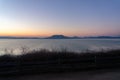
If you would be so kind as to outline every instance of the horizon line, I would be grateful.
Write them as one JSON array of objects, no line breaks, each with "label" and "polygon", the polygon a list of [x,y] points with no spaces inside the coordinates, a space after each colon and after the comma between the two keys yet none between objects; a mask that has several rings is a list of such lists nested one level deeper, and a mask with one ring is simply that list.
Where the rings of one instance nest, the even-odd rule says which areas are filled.
[{"label": "horizon line", "polygon": [[[111,35],[101,35],[93,36],[95,35],[87,36],[75,36],[77,35],[71,36],[64,35],[62,36],[71,37],[120,37],[119,35],[113,35],[115,36]],[[26,38],[24,37],[29,38],[33,38],[31,37],[36,38],[44,38],[53,36],[54,35],[44,36],[12,36],[0,35],[0,37],[19,37],[17,38],[21,37]],[[63,35],[61,34],[54,34],[57,35]]]}]

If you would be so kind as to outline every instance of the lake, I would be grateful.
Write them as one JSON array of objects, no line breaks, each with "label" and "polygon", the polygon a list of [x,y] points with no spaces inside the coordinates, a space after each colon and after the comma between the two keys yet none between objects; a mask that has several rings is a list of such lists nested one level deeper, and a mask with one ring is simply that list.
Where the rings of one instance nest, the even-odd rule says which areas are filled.
[{"label": "lake", "polygon": [[44,48],[50,50],[60,50],[67,49],[69,51],[73,51],[78,52],[82,51],[91,50],[97,51],[103,49],[120,49],[120,39],[0,39],[0,54],[6,54],[7,51],[8,53],[13,50],[13,53],[10,54],[20,54],[20,51],[21,47],[26,47],[30,49],[28,50],[37,49],[42,49]]}]

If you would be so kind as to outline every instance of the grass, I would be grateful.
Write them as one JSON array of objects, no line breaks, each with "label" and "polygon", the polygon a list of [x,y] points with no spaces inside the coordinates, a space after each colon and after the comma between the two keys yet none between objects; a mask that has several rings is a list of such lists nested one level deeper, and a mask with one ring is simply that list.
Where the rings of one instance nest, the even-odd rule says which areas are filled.
[{"label": "grass", "polygon": [[65,50],[59,51],[51,51],[44,49],[40,49],[42,50],[33,50],[28,52],[24,51],[25,53],[21,55],[8,55],[10,54],[0,56],[0,75],[13,74],[27,74],[40,73],[63,72],[74,71],[78,71],[92,69],[110,68],[119,68],[120,66],[120,52],[119,48],[118,50],[99,51],[99,52],[90,51],[78,53],[74,52],[70,52],[64,49]]}]

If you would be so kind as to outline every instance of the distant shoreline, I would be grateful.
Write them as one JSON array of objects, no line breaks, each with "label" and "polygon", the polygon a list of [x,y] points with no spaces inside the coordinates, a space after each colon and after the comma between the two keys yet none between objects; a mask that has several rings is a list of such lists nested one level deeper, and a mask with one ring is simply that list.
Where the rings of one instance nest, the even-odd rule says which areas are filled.
[{"label": "distant shoreline", "polygon": [[53,35],[49,37],[42,37],[44,38],[38,37],[21,37],[7,36],[0,36],[0,39],[120,39],[120,36],[95,36],[81,37],[75,36],[71,37],[62,35]]},{"label": "distant shoreline", "polygon": [[[0,38],[0,39],[52,39],[52,38]],[[77,38],[77,39],[120,39],[120,38]],[[62,39],[66,39],[66,38],[62,38]],[[71,38],[71,39],[74,39],[74,38]],[[59,39],[56,39],[56,40],[59,40]],[[53,39],[54,39],[54,38]],[[76,39],[76,38],[75,38]]]}]

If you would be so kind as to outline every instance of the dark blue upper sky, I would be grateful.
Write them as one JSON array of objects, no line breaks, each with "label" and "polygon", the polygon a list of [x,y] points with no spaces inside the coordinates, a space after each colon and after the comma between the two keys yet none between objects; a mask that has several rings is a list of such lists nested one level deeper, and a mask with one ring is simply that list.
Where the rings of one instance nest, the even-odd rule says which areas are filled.
[{"label": "dark blue upper sky", "polygon": [[120,35],[120,0],[0,0],[0,23],[1,21],[0,28],[0,35],[7,35],[26,36],[46,36],[54,34],[63,34],[73,36],[73,35],[82,36],[89,36],[108,35]]}]

